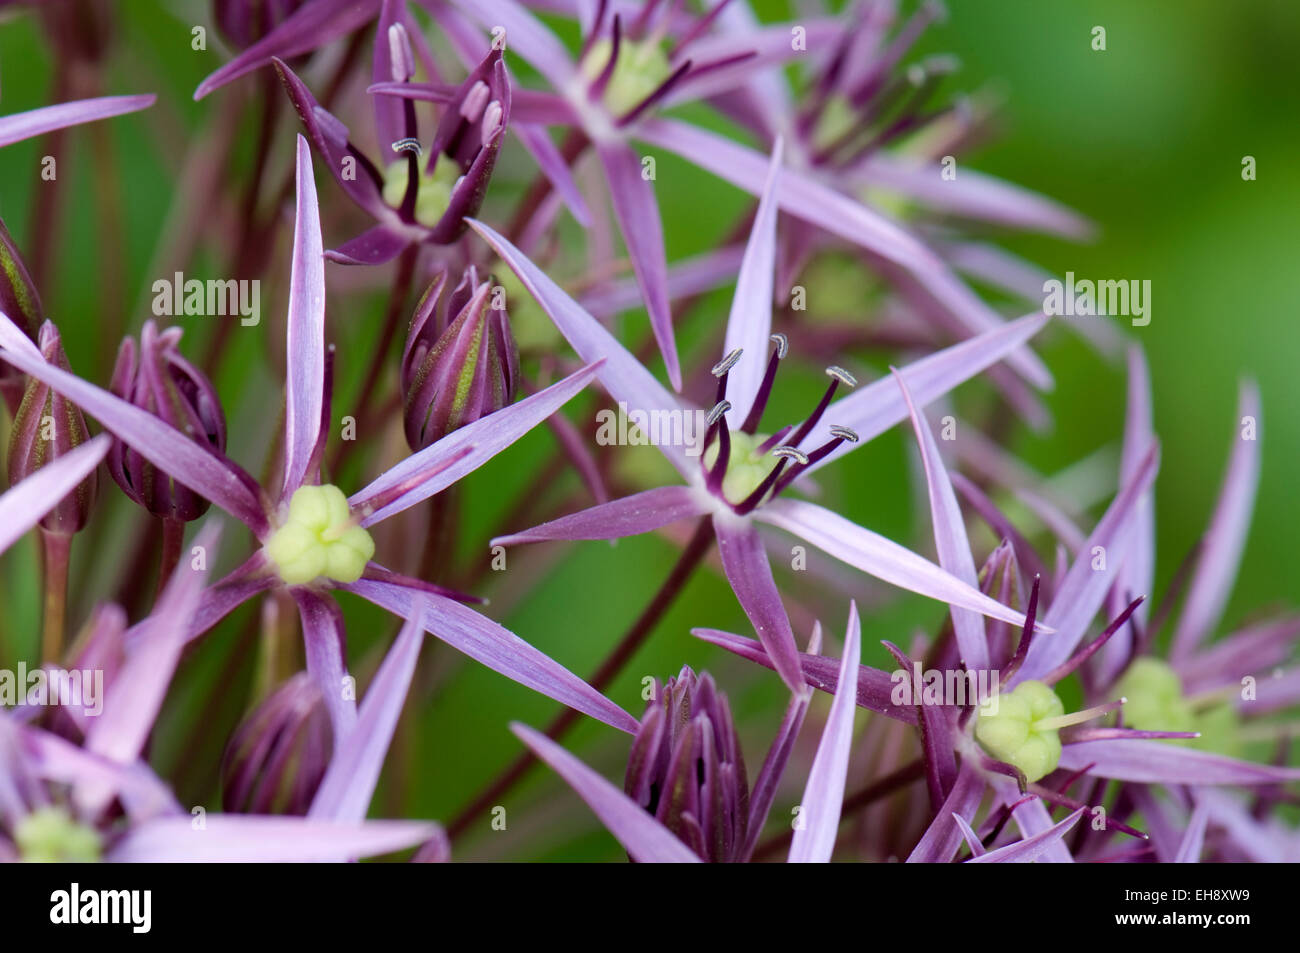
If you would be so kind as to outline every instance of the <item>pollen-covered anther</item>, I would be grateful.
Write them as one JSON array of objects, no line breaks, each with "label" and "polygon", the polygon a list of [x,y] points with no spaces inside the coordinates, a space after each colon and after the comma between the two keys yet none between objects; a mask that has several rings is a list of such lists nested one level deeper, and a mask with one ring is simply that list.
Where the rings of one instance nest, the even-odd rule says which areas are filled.
[{"label": "pollen-covered anther", "polygon": [[856,431],[846,427],[835,425],[829,426],[829,433],[834,437],[852,443],[858,443],[860,438]]},{"label": "pollen-covered anther", "polygon": [[788,339],[785,334],[777,332],[770,335],[769,339],[776,347],[776,356],[780,359],[784,359],[788,353],[789,345]]},{"label": "pollen-covered anther", "polygon": [[720,378],[729,372],[739,360],[743,353],[743,349],[737,348],[727,354],[723,359],[713,366],[711,372],[713,376]]},{"label": "pollen-covered anther", "polygon": [[394,141],[391,145],[393,153],[414,153],[417,158],[421,157],[423,152],[422,145],[418,139],[411,137],[407,137]]},{"label": "pollen-covered anther", "polygon": [[783,445],[775,448],[771,451],[771,455],[781,458],[792,460],[801,465],[807,465],[810,461],[809,456],[794,446]]},{"label": "pollen-covered anther", "polygon": [[374,543],[369,533],[359,525],[341,490],[332,485],[302,486],[291,497],[287,519],[265,542],[264,551],[285,583],[292,585],[303,585],[319,579],[348,583],[358,581],[374,553]]},{"label": "pollen-covered anther", "polygon": [[706,423],[711,428],[724,414],[730,410],[732,406],[730,402],[726,400],[722,400],[717,403],[709,412],[706,418]]},{"label": "pollen-covered anther", "polygon": [[392,77],[395,82],[408,82],[414,74],[414,59],[408,35],[403,25],[399,23],[394,23],[388,27],[388,42]]},{"label": "pollen-covered anther", "polygon": [[857,386],[857,380],[851,373],[841,367],[834,365],[830,365],[825,370],[826,375],[838,381],[848,387],[853,388]]}]

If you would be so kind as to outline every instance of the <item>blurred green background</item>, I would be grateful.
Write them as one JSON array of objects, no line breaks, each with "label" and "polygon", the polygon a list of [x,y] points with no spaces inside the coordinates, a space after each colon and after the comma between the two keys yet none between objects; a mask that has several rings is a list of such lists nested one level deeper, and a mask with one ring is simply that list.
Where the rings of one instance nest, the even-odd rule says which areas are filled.
[{"label": "blurred green background", "polygon": [[[1237,381],[1253,375],[1261,388],[1263,468],[1255,519],[1227,621],[1239,620],[1271,604],[1296,602],[1300,569],[1293,545],[1300,523],[1294,468],[1300,459],[1300,310],[1297,306],[1300,190],[1300,6],[1289,0],[1043,3],[1038,0],[952,2],[948,20],[927,33],[917,52],[954,52],[964,64],[954,88],[996,90],[1002,99],[1001,136],[968,160],[973,166],[1059,199],[1099,224],[1098,240],[1085,246],[1033,236],[1008,236],[1003,244],[1055,273],[1151,280],[1154,314],[1149,327],[1124,330],[1148,349],[1163,458],[1157,491],[1158,592],[1208,521],[1234,431]],[[158,92],[160,103],[147,113],[73,132],[60,164],[64,201],[52,280],[40,289],[49,315],[60,324],[73,368],[105,383],[122,324],[134,334],[145,318],[159,251],[176,238],[166,224],[177,200],[176,173],[187,151],[201,147],[229,89],[196,104],[191,91],[226,54],[190,50],[191,26],[212,23],[206,3],[119,3],[103,93]],[[437,645],[433,647],[375,804],[376,813],[448,819],[519,750],[505,723],[544,724],[556,706]],[[525,558],[534,578],[523,598],[509,596],[513,574],[489,588],[490,614],[580,674],[592,670],[653,594],[676,556],[674,543],[655,537],[554,548]],[[258,652],[236,652],[249,606],[186,659],[150,756],[186,802],[215,804],[216,763],[227,730],[247,704]],[[782,707],[776,680],[708,649],[688,634],[694,625],[750,632],[727,587],[714,572],[697,576],[609,695],[637,714],[643,677],[672,675],[683,663],[710,668],[733,698],[752,774],[756,770]],[[1049,434],[1014,431],[1013,449],[1047,475],[1119,440],[1125,377],[1072,335],[1056,330],[1039,343],[1058,384],[1048,400],[1057,424]],[[553,776],[538,771],[508,799],[508,831],[479,829],[456,846],[460,859],[615,859],[620,849]],[[238,333],[218,384],[230,419],[232,455],[256,473],[262,465],[279,395],[286,268],[275,265],[264,275],[262,327]],[[910,436],[896,429],[849,459],[826,484],[830,501],[865,525],[928,551],[928,518],[914,505]],[[664,156],[658,179],[670,261],[705,249],[728,230],[744,203],[739,192]],[[465,482],[458,561],[475,559],[553,442],[540,430]],[[32,15],[9,11],[0,27],[0,110],[7,113],[48,104],[54,79],[49,47]],[[382,294],[330,269],[330,327],[340,346],[340,405],[356,390],[383,308]],[[148,528],[145,520],[117,499],[75,555],[74,619],[108,597],[120,553]],[[33,655],[40,612],[36,546],[28,540],[0,560],[0,648],[5,659]],[[32,140],[0,151],[0,213],[23,249],[31,237],[42,143]],[[863,619],[868,658],[883,663],[880,638],[907,642],[915,626],[934,629],[944,612],[916,597],[886,601]],[[390,619],[346,598],[352,659],[363,682],[395,628]],[[567,742],[611,778],[621,776],[626,740],[586,723]],[[820,387],[813,372],[785,383],[778,401],[793,414],[811,405]],[[848,604],[839,598],[815,605],[836,655]],[[256,123],[251,114],[236,116],[233,166],[247,167]],[[273,161],[277,177],[288,165],[297,121],[282,120]],[[369,459],[337,479],[349,492],[397,457]],[[200,355],[213,327],[188,318],[185,350]],[[221,262],[202,243],[189,274],[217,275]],[[242,534],[227,532],[224,565],[247,553]],[[322,173],[317,179],[326,208],[347,202]],[[179,216],[181,230],[221,226],[192,211]],[[791,18],[787,4],[756,3],[764,20]],[[722,321],[730,292],[724,288],[704,304]],[[1257,159],[1257,180],[1242,181],[1242,157]],[[1091,30],[1106,27],[1107,50],[1091,50]],[[628,335],[644,334],[644,318],[623,321]],[[351,235],[326,226],[327,247]],[[101,495],[118,495],[105,475]],[[687,329],[684,350],[700,337]]]}]

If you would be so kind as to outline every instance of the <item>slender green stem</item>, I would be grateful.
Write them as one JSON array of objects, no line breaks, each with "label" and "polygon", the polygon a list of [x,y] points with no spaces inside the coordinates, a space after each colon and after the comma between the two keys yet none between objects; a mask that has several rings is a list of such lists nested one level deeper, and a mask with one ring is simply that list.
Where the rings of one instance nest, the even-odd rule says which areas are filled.
[{"label": "slender green stem", "polygon": [[164,516],[161,520],[162,544],[155,598],[163,592],[179,561],[183,546],[185,525],[183,521]]}]

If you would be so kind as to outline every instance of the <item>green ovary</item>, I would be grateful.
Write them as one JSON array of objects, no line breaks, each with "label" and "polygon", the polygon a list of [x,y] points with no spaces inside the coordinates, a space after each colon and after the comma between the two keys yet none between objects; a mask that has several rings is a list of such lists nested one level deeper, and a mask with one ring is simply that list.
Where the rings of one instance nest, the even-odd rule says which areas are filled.
[{"label": "green ovary", "polygon": [[[757,489],[779,463],[778,458],[768,453],[759,456],[758,449],[768,437],[762,434],[752,435],[733,430],[730,434],[730,446],[727,469],[722,482],[722,491],[725,498],[733,504],[740,504]],[[703,456],[704,467],[711,469],[716,462],[720,451],[719,442],[715,440]]]},{"label": "green ovary", "polygon": [[1202,737],[1194,739],[1165,739],[1170,742],[1208,751],[1231,755],[1238,754],[1238,720],[1236,711],[1230,703],[1220,703],[1199,711],[1184,696],[1181,682],[1177,674],[1167,663],[1153,657],[1142,657],[1133,662],[1116,686],[1116,693],[1127,700],[1122,710],[1125,727],[1147,731],[1199,732]]},{"label": "green ovary", "polygon": [[[431,174],[420,173],[415,209],[416,221],[429,228],[436,226],[448,209],[452,189],[461,173],[457,163],[443,154],[438,160]],[[401,208],[409,180],[409,164],[407,158],[400,158],[389,165],[384,172],[383,201],[394,208]]]},{"label": "green ovary", "polygon": [[101,858],[101,848],[98,834],[92,829],[77,823],[64,809],[56,807],[44,807],[18,820],[13,836],[21,858],[24,862],[98,862]]},{"label": "green ovary", "polygon": [[291,497],[287,521],[266,540],[264,550],[284,582],[291,585],[302,585],[321,578],[347,583],[358,581],[374,552],[374,543],[368,531],[354,523],[346,498],[334,485],[302,486]]},{"label": "green ovary", "polygon": [[[618,58],[603,95],[604,103],[612,113],[619,116],[627,114],[658,89],[673,71],[670,63],[659,43],[652,41],[637,42],[622,38]],[[590,81],[597,80],[608,63],[612,48],[612,42],[604,38],[593,45],[582,63],[583,74]]]},{"label": "green ovary", "polygon": [[1064,713],[1063,704],[1053,690],[1044,683],[1030,680],[1022,683],[1011,692],[996,695],[984,702],[979,711],[975,726],[975,736],[987,751],[998,759],[1014,766],[1023,772],[1028,782],[1038,781],[1057,767],[1062,752],[1057,727],[1039,727],[1040,722],[1061,717]]}]

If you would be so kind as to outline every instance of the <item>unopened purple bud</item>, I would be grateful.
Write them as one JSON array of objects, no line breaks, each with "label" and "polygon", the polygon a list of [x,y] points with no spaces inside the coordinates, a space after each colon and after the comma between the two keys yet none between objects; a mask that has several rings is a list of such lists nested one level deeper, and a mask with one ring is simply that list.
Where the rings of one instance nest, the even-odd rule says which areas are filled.
[{"label": "unopened purple bud", "polygon": [[504,306],[504,292],[490,281],[478,282],[476,269],[471,266],[455,289],[441,302],[445,274],[434,280],[417,306],[404,351],[401,376],[405,400],[404,417],[406,438],[412,450],[418,451],[451,432],[508,405],[514,399],[519,375],[517,350]]},{"label": "unopened purple bud", "polygon": [[[8,457],[9,477],[11,486],[34,474],[42,467],[90,440],[83,413],[77,407],[36,379],[30,377],[15,416]],[[98,479],[96,469],[42,519],[40,525],[49,532],[71,535],[85,526],[95,499]],[[51,321],[40,327],[37,342],[45,361],[65,371],[71,370],[61,344],[59,333]]]},{"label": "unopened purple bud", "polygon": [[219,30],[233,48],[243,50],[264,37],[273,29],[281,24],[302,5],[303,0],[213,0],[214,19]]},{"label": "unopened purple bud", "polygon": [[332,754],[333,738],[328,713],[319,690],[307,672],[300,672],[289,679],[256,707],[237,728],[228,745],[222,763],[222,792],[224,810],[241,813],[305,815],[320,784]]},{"label": "unopened purple bud", "polygon": [[673,832],[703,859],[714,863],[739,861],[745,846],[749,809],[748,779],[728,703],[708,674],[697,677],[689,667],[685,667],[661,689],[658,685],[633,742],[625,782],[625,792]]},{"label": "unopened purple bud", "polygon": [[[177,327],[158,333],[153,322],[144,324],[138,353],[133,339],[124,339],[110,386],[112,393],[155,415],[190,437],[194,442],[217,453],[224,453],[226,442],[226,422],[216,391],[205,375],[182,356],[177,346],[183,332]],[[126,495],[155,515],[184,522],[196,519],[208,509],[209,502],[153,465],[130,446],[115,440],[107,458],[110,474]]]},{"label": "unopened purple bud", "polygon": [[[0,219],[0,310],[6,315],[34,342],[43,319],[42,305],[24,261],[4,223]],[[0,392],[9,408],[11,415],[16,414],[26,385],[24,375],[9,365],[0,365]]]}]

